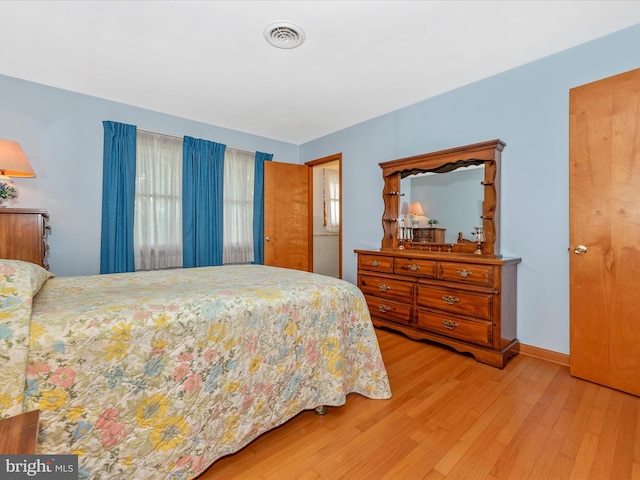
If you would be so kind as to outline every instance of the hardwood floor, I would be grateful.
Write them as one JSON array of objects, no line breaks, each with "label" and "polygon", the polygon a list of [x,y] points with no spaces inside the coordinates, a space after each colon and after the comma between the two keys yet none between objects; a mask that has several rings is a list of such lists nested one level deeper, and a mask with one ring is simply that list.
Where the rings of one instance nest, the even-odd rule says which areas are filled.
[{"label": "hardwood floor", "polygon": [[393,397],[389,400],[370,400],[357,394],[350,394],[344,407],[329,408],[328,416],[320,417],[311,412],[304,412],[280,427],[260,437],[241,451],[215,462],[198,480],[231,479],[346,479],[350,480],[411,479],[439,480],[444,479],[508,479],[611,480],[640,479],[640,398],[581,380],[570,376],[568,367],[521,354],[511,360],[504,371],[477,363],[472,358],[441,347],[411,340],[383,330],[376,330],[390,380]]}]

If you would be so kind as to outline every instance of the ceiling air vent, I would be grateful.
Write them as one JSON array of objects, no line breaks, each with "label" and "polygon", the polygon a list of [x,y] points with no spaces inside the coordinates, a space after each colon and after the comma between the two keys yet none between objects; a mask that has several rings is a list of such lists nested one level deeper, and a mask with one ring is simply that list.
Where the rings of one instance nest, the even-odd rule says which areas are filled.
[{"label": "ceiling air vent", "polygon": [[264,31],[264,35],[267,41],[272,45],[278,48],[287,49],[292,49],[301,45],[305,39],[305,33],[300,27],[290,22],[282,21],[270,23]]}]

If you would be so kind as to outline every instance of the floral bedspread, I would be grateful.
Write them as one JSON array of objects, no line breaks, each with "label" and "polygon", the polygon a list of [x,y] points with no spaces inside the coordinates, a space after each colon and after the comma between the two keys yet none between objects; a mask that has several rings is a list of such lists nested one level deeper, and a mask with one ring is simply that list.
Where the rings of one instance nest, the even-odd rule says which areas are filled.
[{"label": "floral bedspread", "polygon": [[[239,450],[257,436],[285,422],[303,410],[323,405],[344,405],[348,393],[355,392],[376,400],[391,397],[388,380],[364,298],[359,290],[348,282],[305,272],[255,265],[243,265],[109,275],[44,279],[42,288],[32,282],[34,301],[24,298],[22,312],[30,310],[30,322],[22,324],[16,315],[0,319],[0,341],[19,349],[22,355],[0,357],[0,368],[20,372],[19,361],[26,361],[23,410],[41,409],[38,453],[78,453],[81,479],[192,479],[220,457]],[[0,261],[0,270],[0,302],[11,297],[18,273],[10,273],[24,262]],[[2,408],[15,410],[15,400],[23,400],[20,392],[8,392]],[[23,360],[25,337],[29,338],[30,350]]]}]

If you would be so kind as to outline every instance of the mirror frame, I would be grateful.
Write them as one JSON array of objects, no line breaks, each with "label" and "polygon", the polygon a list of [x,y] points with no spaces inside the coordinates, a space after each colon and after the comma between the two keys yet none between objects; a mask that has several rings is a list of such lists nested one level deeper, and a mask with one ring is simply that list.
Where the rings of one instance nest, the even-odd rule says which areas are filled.
[{"label": "mirror frame", "polygon": [[[398,233],[400,188],[400,180],[413,174],[430,172],[444,173],[472,165],[484,165],[484,179],[482,183],[484,190],[482,221],[485,237],[485,241],[482,246],[482,254],[499,256],[500,164],[502,151],[507,144],[498,139],[491,141],[483,142],[380,163],[384,182],[383,192],[384,210],[382,218],[383,236],[381,244],[382,249],[397,249],[399,245]],[[464,253],[473,253],[477,247],[473,242],[468,244],[462,243],[450,244],[448,251]]]}]

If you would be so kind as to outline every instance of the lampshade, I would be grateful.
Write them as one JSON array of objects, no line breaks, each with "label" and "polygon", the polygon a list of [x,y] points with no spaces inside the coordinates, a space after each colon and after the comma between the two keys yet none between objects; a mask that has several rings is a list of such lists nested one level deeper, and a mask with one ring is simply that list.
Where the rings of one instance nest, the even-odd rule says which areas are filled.
[{"label": "lampshade", "polygon": [[35,177],[35,174],[19,143],[8,140],[0,139],[0,176],[17,177]]},{"label": "lampshade", "polygon": [[422,206],[419,202],[412,202],[409,208],[409,212],[407,212],[411,215],[418,216],[423,216],[424,212]]}]

